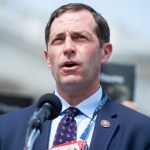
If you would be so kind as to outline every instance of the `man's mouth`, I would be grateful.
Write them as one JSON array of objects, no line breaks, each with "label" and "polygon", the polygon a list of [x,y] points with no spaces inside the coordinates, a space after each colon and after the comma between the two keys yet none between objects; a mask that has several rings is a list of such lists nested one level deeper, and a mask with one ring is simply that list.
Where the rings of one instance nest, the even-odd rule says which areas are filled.
[{"label": "man's mouth", "polygon": [[70,67],[68,68],[80,65],[76,62],[70,61],[72,62],[67,62],[63,63],[62,67]]},{"label": "man's mouth", "polygon": [[61,66],[62,67],[73,68],[71,67],[79,66],[79,63],[78,63],[74,61],[68,61],[64,62]]}]

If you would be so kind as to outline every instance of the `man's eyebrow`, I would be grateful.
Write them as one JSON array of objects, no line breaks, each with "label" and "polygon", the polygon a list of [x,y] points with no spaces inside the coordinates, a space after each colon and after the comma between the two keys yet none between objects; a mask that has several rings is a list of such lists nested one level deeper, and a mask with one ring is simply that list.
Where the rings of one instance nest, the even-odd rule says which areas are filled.
[{"label": "man's eyebrow", "polygon": [[82,33],[86,34],[84,33],[89,34],[87,31],[82,30],[80,31],[73,31],[70,33],[75,34],[84,34]]},{"label": "man's eyebrow", "polygon": [[50,36],[50,40],[52,38],[59,37],[65,35],[64,33],[55,33],[51,35]]},{"label": "man's eyebrow", "polygon": [[82,35],[90,38],[91,36],[92,35],[88,32],[83,30],[81,31],[73,31],[71,32],[71,36],[76,35],[77,36]]},{"label": "man's eyebrow", "polygon": [[[91,36],[90,33],[86,32],[88,31],[81,30],[77,30],[75,31],[71,31],[70,33],[71,35],[76,34],[80,35],[81,34],[85,34],[89,36]],[[50,39],[54,39],[52,38],[63,36],[67,34],[65,32],[61,32],[59,33],[52,33],[54,34],[50,35]]]}]

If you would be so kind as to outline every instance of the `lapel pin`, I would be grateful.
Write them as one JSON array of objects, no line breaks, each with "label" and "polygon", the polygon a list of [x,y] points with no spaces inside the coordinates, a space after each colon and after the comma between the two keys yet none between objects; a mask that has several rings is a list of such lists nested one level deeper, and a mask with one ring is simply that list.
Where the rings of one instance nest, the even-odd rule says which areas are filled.
[{"label": "lapel pin", "polygon": [[102,125],[105,129],[106,128],[110,127],[110,122],[107,120],[101,120],[101,127]]}]

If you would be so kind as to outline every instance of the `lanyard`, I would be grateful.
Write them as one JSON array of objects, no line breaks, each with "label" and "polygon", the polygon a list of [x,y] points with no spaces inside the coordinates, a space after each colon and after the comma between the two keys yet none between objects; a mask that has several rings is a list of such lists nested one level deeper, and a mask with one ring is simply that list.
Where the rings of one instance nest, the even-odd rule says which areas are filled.
[{"label": "lanyard", "polygon": [[94,122],[94,119],[98,113],[102,108],[104,104],[105,104],[107,100],[107,96],[105,92],[103,92],[101,100],[99,104],[95,110],[93,114],[92,118],[86,128],[82,134],[80,138],[81,139],[86,141],[87,136],[90,130],[90,127],[92,123],[93,120]]}]

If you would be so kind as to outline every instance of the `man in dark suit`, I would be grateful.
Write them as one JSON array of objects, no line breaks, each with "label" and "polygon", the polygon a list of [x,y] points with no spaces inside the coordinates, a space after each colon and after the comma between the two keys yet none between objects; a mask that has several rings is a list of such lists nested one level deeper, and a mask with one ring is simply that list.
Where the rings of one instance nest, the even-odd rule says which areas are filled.
[{"label": "man in dark suit", "polygon": [[[75,141],[76,143],[80,139],[87,143],[88,150],[148,150],[150,147],[150,118],[124,106],[111,101],[103,91],[101,86],[99,84],[99,76],[101,65],[107,61],[112,51],[112,45],[110,42],[109,26],[104,18],[92,8],[83,4],[69,4],[62,6],[53,12],[47,25],[45,32],[46,48],[44,51],[48,66],[51,70],[56,82],[56,88],[55,93],[60,99],[63,106],[62,111],[58,117],[52,121],[45,121],[40,135],[35,142],[34,146],[34,150],[46,150],[51,147],[56,146],[53,141],[57,139],[55,136],[59,127],[59,123],[66,115],[66,109],[70,108],[76,108],[79,110],[79,114],[73,117],[76,123],[77,129],[73,131],[76,133]],[[0,150],[20,150],[24,148],[27,123],[31,116],[35,110],[35,106],[34,105],[12,113],[9,113],[0,117]],[[66,132],[63,132],[59,141],[61,146],[63,137]]]}]

